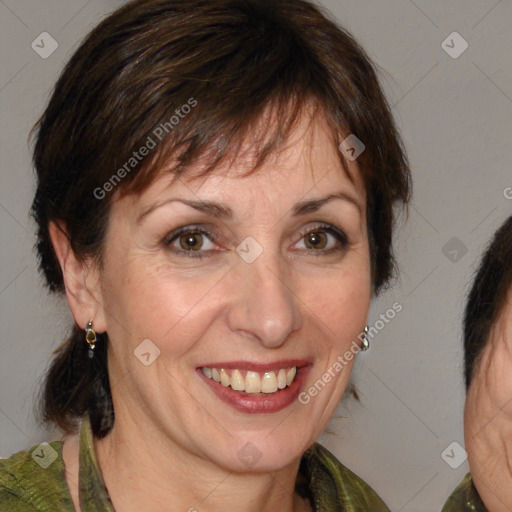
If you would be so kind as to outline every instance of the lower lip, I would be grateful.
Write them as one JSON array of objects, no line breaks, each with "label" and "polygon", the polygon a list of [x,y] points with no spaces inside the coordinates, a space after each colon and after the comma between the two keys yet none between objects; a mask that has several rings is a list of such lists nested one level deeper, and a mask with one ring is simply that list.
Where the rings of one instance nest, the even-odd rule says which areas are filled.
[{"label": "lower lip", "polygon": [[226,387],[203,374],[202,369],[197,369],[198,373],[203,380],[222,401],[230,405],[235,409],[240,412],[248,414],[268,414],[280,411],[291,405],[297,399],[311,366],[305,366],[300,368],[294,380],[291,385],[274,393],[256,395],[242,394],[232,389],[230,386]]}]

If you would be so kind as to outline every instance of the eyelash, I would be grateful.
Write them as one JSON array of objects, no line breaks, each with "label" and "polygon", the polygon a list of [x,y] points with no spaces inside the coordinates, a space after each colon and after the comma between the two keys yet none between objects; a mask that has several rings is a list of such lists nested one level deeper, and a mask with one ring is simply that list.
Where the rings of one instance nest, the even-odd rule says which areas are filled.
[{"label": "eyelash", "polygon": [[[323,232],[330,234],[335,237],[339,244],[337,247],[325,250],[307,249],[305,252],[310,255],[319,256],[331,254],[345,249],[349,242],[345,233],[331,225],[325,224],[321,224],[312,228],[306,230],[300,233],[301,240],[310,233]],[[188,226],[179,229],[178,231],[173,232],[166,237],[164,241],[165,246],[169,248],[177,254],[192,258],[203,258],[207,255],[208,251],[187,251],[170,246],[174,241],[183,235],[189,233],[200,234],[206,236],[213,244],[212,233],[209,232],[196,226]]]}]

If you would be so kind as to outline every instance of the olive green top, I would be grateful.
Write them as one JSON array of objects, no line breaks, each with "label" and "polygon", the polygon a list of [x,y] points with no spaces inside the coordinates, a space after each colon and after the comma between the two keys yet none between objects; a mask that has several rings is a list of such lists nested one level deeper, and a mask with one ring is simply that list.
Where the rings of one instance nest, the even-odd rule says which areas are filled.
[{"label": "olive green top", "polygon": [[[74,511],[72,500],[66,482],[61,440],[33,446],[30,450],[17,452],[8,458],[0,461],[0,512],[49,512]],[[296,484],[297,492],[301,495],[310,499],[315,512],[391,512],[375,492],[356,475],[344,466],[325,448],[315,443],[304,455],[301,461]],[[80,431],[79,478],[79,488],[80,504],[82,512],[114,512],[94,451],[91,425],[88,416],[84,416]]]},{"label": "olive green top", "polygon": [[488,512],[479,495],[473,483],[472,478],[470,473],[468,473],[446,502],[441,512]]}]

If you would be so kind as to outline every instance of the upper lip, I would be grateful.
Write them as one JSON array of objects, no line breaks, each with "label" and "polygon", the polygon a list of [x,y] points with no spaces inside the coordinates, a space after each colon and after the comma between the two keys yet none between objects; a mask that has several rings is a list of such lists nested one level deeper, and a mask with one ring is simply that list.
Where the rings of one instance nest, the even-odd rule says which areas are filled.
[{"label": "upper lip", "polygon": [[257,372],[262,372],[294,367],[300,368],[311,364],[310,360],[302,359],[283,359],[276,361],[270,361],[266,363],[238,360],[240,361],[227,361],[206,363],[198,366],[198,368],[204,367],[222,369],[220,368],[229,369],[240,369]]}]

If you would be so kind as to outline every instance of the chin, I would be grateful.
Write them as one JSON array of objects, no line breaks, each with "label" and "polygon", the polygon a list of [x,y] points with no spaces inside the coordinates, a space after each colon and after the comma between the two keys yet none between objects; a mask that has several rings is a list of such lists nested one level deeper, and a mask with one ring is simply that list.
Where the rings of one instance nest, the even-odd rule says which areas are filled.
[{"label": "chin", "polygon": [[288,426],[281,425],[276,428],[283,430],[277,434],[271,430],[239,434],[230,439],[228,445],[224,447],[222,456],[216,451],[207,455],[215,463],[227,471],[231,471],[239,473],[266,473],[278,471],[299,461],[304,453],[314,442],[309,434],[297,436],[298,432],[292,437],[284,430],[289,428],[290,422]]}]

